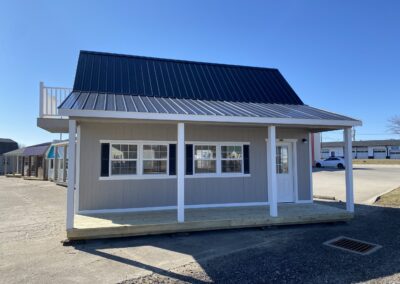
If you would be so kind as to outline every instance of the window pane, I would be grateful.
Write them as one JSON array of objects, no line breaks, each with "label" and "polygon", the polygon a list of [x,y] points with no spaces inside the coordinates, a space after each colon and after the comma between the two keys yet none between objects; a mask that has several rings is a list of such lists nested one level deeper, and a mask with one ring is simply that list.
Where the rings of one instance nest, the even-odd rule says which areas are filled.
[{"label": "window pane", "polygon": [[143,173],[146,174],[166,174],[167,172],[167,161],[165,160],[156,160],[152,161],[143,161]]},{"label": "window pane", "polygon": [[136,171],[137,166],[136,161],[112,161],[111,164],[111,174],[114,175],[121,175],[136,174],[137,169]]},{"label": "window pane", "polygon": [[167,146],[165,145],[144,145],[143,148],[143,158],[146,159],[167,159]]},{"label": "window pane", "polygon": [[216,161],[214,160],[196,160],[195,163],[195,173],[216,173]]},{"label": "window pane", "polygon": [[115,160],[118,159],[137,159],[137,145],[119,144],[112,144],[111,149],[111,158]]},{"label": "window pane", "polygon": [[284,174],[288,173],[288,147],[286,146],[277,146],[276,149],[276,172],[279,174]]},{"label": "window pane", "polygon": [[241,159],[242,157],[242,146],[221,146],[221,154],[223,159]]},{"label": "window pane", "polygon": [[241,173],[242,171],[242,161],[240,160],[222,160],[222,172],[225,173]]},{"label": "window pane", "polygon": [[204,145],[196,145],[195,148],[195,159],[215,159],[216,157],[216,146]]}]

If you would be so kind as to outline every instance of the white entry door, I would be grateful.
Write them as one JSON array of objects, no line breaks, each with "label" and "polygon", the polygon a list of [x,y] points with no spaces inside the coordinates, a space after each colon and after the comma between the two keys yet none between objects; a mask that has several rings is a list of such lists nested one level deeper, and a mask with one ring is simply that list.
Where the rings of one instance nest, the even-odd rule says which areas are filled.
[{"label": "white entry door", "polygon": [[292,143],[278,142],[276,148],[276,166],[277,180],[278,198],[278,202],[295,202],[294,187],[293,159]]}]

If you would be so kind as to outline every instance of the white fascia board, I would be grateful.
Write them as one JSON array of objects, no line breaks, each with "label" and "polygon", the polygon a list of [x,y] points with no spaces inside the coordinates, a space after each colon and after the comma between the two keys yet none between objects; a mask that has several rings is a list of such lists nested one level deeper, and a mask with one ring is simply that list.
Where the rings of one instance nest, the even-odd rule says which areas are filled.
[{"label": "white fascia board", "polygon": [[344,127],[361,126],[363,122],[356,120],[337,120],[315,119],[278,118],[264,117],[253,117],[231,116],[203,115],[170,114],[160,113],[127,112],[119,111],[86,110],[68,109],[59,109],[59,113],[64,116],[74,117],[91,118],[129,119],[147,120],[162,121],[200,122],[213,122],[236,123],[270,124],[271,125],[299,125],[322,126],[331,126]]}]

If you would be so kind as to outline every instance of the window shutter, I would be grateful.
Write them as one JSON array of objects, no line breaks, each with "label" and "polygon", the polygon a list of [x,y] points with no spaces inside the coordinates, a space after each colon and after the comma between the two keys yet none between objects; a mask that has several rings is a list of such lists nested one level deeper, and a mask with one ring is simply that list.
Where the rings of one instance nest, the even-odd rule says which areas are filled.
[{"label": "window shutter", "polygon": [[185,150],[186,156],[186,172],[185,170],[186,175],[193,175],[193,145],[191,144],[186,144],[186,152]]},{"label": "window shutter", "polygon": [[244,174],[249,174],[250,172],[250,154],[249,149],[250,145],[243,145],[243,152]]},{"label": "window shutter", "polygon": [[105,177],[105,176],[109,176],[109,160],[110,148],[110,144],[108,143],[101,143],[101,172],[100,176]]},{"label": "window shutter", "polygon": [[169,175],[176,175],[176,144],[169,144]]}]

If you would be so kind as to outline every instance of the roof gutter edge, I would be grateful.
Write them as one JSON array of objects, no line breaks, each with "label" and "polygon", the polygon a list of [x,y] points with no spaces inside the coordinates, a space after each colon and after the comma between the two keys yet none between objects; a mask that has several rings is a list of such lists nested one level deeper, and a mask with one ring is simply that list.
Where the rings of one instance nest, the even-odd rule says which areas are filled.
[{"label": "roof gutter edge", "polygon": [[338,120],[316,119],[307,119],[285,118],[261,117],[227,116],[205,115],[168,114],[162,113],[150,113],[136,112],[89,110],[68,109],[59,109],[59,114],[63,116],[75,117],[94,118],[126,119],[151,120],[157,121],[161,120],[189,122],[214,122],[237,123],[252,123],[256,124],[297,125],[323,126],[346,127],[361,126],[362,122],[359,120]]}]

